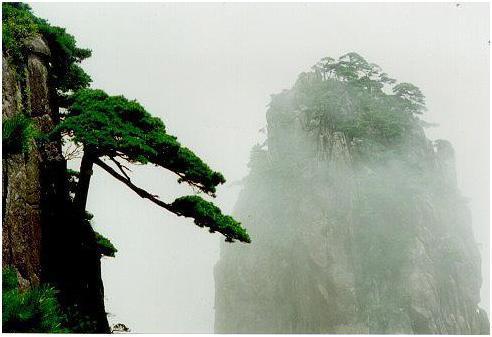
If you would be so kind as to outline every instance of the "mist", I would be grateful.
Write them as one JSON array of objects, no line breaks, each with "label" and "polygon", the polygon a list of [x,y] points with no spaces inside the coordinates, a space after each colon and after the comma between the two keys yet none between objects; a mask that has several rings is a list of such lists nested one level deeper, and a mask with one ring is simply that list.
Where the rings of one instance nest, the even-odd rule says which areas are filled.
[{"label": "mist", "polygon": [[[326,56],[338,57],[352,50],[377,64],[394,79],[415,84],[425,94],[428,111],[421,118],[439,126],[426,129],[428,139],[447,139],[454,146],[458,187],[469,200],[475,239],[480,246],[483,280],[480,305],[489,312],[489,86],[489,9],[486,3],[456,3],[312,4],[252,4],[90,3],[31,3],[34,13],[62,27],[75,36],[80,46],[91,48],[94,54],[82,66],[93,78],[92,87],[136,99],[150,112],[164,121],[168,131],[226,177],[227,183],[218,189],[216,203],[227,213],[232,213],[242,187],[241,183],[249,172],[248,164],[253,146],[266,140],[266,113],[271,95],[293,87],[298,75]],[[219,260],[222,237],[196,227],[191,220],[176,217],[145,201],[101,170],[95,169],[87,208],[94,216],[95,228],[110,239],[118,249],[117,258],[103,258],[102,265],[107,310],[111,324],[123,322],[135,332],[214,332],[215,296],[214,267]],[[174,176],[154,167],[133,166],[134,181],[167,201],[192,191],[189,187],[177,184]],[[241,219],[245,227],[249,229],[247,219]]]}]

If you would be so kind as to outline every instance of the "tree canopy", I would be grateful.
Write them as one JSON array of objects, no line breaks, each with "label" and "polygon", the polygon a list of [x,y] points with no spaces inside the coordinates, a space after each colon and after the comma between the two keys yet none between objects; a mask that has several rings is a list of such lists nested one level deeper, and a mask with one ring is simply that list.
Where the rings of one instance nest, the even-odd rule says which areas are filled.
[{"label": "tree canopy", "polygon": [[[245,242],[250,242],[249,236],[239,223],[229,216],[223,215],[216,206],[198,196],[183,197],[169,204],[162,201],[156,196],[133,184],[128,174],[128,170],[122,161],[144,164],[150,163],[169,170],[178,176],[178,182],[184,182],[211,196],[215,196],[216,186],[225,182],[223,175],[214,171],[189,149],[181,145],[174,136],[167,134],[164,123],[158,118],[151,115],[136,100],[129,100],[122,96],[109,96],[103,90],[81,89],[70,96],[67,112],[53,132],[65,134],[75,143],[83,146],[85,160],[94,163],[128,186],[141,197],[148,199],[163,208],[176,214],[194,218],[197,225],[209,227],[211,232],[219,232],[226,236],[227,241],[239,240]],[[75,200],[87,197],[86,192],[80,190],[76,193]],[[109,159],[117,168],[112,167],[102,160]],[[84,177],[79,177],[79,185]],[[82,168],[80,174],[84,174]]]},{"label": "tree canopy", "polygon": [[[91,78],[80,65],[83,60],[91,56],[91,51],[78,46],[75,38],[64,29],[35,16],[26,3],[2,3],[2,44],[4,61],[21,96],[11,116],[2,120],[3,137],[2,142],[4,155],[19,155],[37,149],[34,155],[41,156],[40,177],[42,184],[43,269],[41,282],[52,284],[59,290],[46,286],[25,291],[13,285],[3,298],[3,327],[9,332],[64,332],[66,326],[70,332],[110,332],[104,307],[102,282],[100,276],[100,257],[105,256],[115,257],[117,250],[110,240],[94,231],[91,214],[85,211],[94,163],[131,189],[138,195],[179,216],[193,218],[196,225],[224,235],[227,241],[251,242],[248,232],[232,217],[222,213],[218,207],[198,195],[183,196],[168,202],[134,184],[130,176],[129,164],[153,164],[176,174],[179,183],[184,182],[208,197],[215,197],[217,186],[225,182],[224,175],[213,170],[189,149],[181,145],[175,137],[167,133],[163,122],[149,113],[136,100],[129,100],[122,96],[110,96],[101,90],[89,89]],[[33,82],[47,80],[48,91],[43,98],[49,101],[50,111],[42,118],[34,117],[31,110]],[[28,61],[34,55],[46,68],[47,78],[34,78]],[[66,161],[83,155],[79,171],[67,170],[66,162],[58,155],[64,153]],[[40,125],[50,127],[51,123],[45,123],[44,117],[50,117],[55,128],[47,134],[40,132]],[[63,315],[58,311],[55,296],[63,307]]]},{"label": "tree canopy", "polygon": [[[276,121],[282,120],[288,123],[294,118],[298,118],[305,129],[311,132],[318,131],[321,136],[328,130],[342,132],[353,145],[354,154],[365,156],[370,152],[375,160],[380,159],[377,155],[386,153],[383,149],[395,149],[414,133],[415,129],[426,124],[419,117],[425,110],[425,98],[419,88],[409,83],[398,83],[374,63],[370,63],[357,53],[351,52],[336,59],[329,57],[322,58],[311,70],[300,74],[293,88],[272,96],[267,116],[275,117]],[[372,147],[369,152],[367,147]]]},{"label": "tree canopy", "polygon": [[[156,196],[133,184],[128,174],[128,170],[122,162],[145,164],[150,163],[169,170],[178,176],[178,182],[185,182],[199,191],[215,197],[216,187],[226,181],[221,173],[214,171],[189,149],[181,145],[174,136],[167,134],[164,122],[148,113],[136,100],[129,100],[122,96],[110,96],[101,90],[88,89],[91,79],[80,66],[81,61],[91,56],[91,50],[78,47],[75,38],[63,28],[52,25],[45,20],[33,15],[28,4],[21,3],[3,3],[2,25],[3,43],[3,50],[18,72],[19,80],[25,81],[25,67],[29,51],[29,42],[37,37],[42,37],[50,49],[50,85],[54,90],[57,107],[66,108],[66,113],[61,113],[60,122],[52,133],[55,138],[60,134],[68,136],[69,140],[84,148],[81,169],[76,179],[68,178],[75,191],[74,203],[80,214],[84,214],[93,163],[98,165],[120,181],[124,183],[139,195],[176,214],[194,218],[197,225],[222,233],[228,241],[250,242],[250,238],[240,223],[229,216],[224,215],[214,204],[197,196],[182,197],[171,203],[165,203]],[[9,139],[18,134],[27,139],[30,124],[19,117],[2,126]],[[116,169],[104,162],[105,159],[116,165]],[[24,148],[28,141],[23,141],[20,147]],[[23,115],[28,115],[28,111],[18,111]],[[17,151],[14,144],[7,147]]]},{"label": "tree canopy", "polygon": [[179,176],[180,180],[197,187],[204,192],[211,194],[215,192],[217,185],[226,182],[221,173],[212,171],[204,162],[191,151],[180,144],[174,136],[167,134],[164,123],[158,118],[151,116],[138,102],[128,100],[122,96],[109,96],[101,90],[84,89],[75,93],[69,100],[68,114],[56,129],[73,136],[73,141],[84,146],[85,151],[96,157],[106,157],[113,160],[119,158],[134,163],[146,164],[151,163],[170,170]]}]

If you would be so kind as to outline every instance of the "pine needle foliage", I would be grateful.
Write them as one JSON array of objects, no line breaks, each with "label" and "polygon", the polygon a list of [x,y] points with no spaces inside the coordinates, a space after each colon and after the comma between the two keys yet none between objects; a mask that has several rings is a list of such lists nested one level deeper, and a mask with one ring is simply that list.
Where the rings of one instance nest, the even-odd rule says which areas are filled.
[{"label": "pine needle foliage", "polygon": [[[245,242],[250,242],[250,238],[240,224],[231,217],[222,214],[219,208],[197,196],[180,198],[170,205],[157,200],[153,195],[134,185],[126,174],[123,167],[117,160],[124,160],[131,163],[147,164],[151,163],[166,169],[176,174],[180,183],[185,182],[203,192],[215,197],[216,186],[225,182],[223,175],[214,171],[190,150],[182,146],[174,136],[167,134],[165,125],[160,119],[151,115],[136,100],[129,100],[122,96],[109,96],[103,90],[87,89],[80,89],[69,98],[68,112],[54,131],[55,134],[61,133],[68,136],[71,140],[84,148],[84,156],[88,155],[99,165],[137,192],[140,196],[151,200],[168,210],[177,214],[194,218],[196,224],[202,227],[209,227],[211,232],[219,232],[226,236],[227,241],[239,240]],[[119,165],[122,176],[100,161],[100,158],[109,158]]]},{"label": "pine needle foliage", "polygon": [[14,268],[8,266],[2,269],[2,290],[5,291],[10,291],[16,289],[18,286],[18,279],[16,271]]},{"label": "pine needle foliage", "polygon": [[[250,238],[241,224],[229,216],[223,215],[218,207],[198,196],[183,197],[170,204],[159,201],[153,195],[134,185],[126,174],[122,165],[117,160],[124,160],[131,163],[147,164],[151,163],[166,169],[176,174],[180,183],[185,182],[203,192],[215,197],[216,186],[225,182],[223,175],[214,171],[190,150],[182,146],[174,136],[167,134],[165,125],[160,119],[151,115],[136,100],[129,100],[122,96],[109,96],[103,90],[87,89],[80,89],[70,97],[67,113],[54,131],[55,134],[61,133],[67,136],[75,143],[84,147],[84,156],[91,157],[99,165],[137,192],[140,196],[151,200],[168,210],[182,216],[194,218],[197,225],[201,227],[209,227],[211,232],[219,232],[226,236],[227,241],[239,240],[245,242],[250,242]],[[123,175],[117,173],[100,161],[101,158],[112,159],[118,166]],[[102,240],[103,247],[107,241]]]},{"label": "pine needle foliage", "polygon": [[81,61],[91,56],[91,50],[77,47],[76,40],[72,35],[67,33],[65,28],[50,25],[46,20],[37,18],[38,29],[49,45],[52,54],[51,59],[52,66],[51,73],[56,87],[59,92],[65,92],[74,91],[83,88],[88,87],[91,81],[90,77],[79,65]]},{"label": "pine needle foliage", "polygon": [[64,318],[59,308],[54,288],[44,285],[23,290],[19,290],[17,275],[15,269],[7,267],[2,270],[2,332],[15,333],[58,333],[69,332],[63,326]]},{"label": "pine needle foliage", "polygon": [[115,257],[115,255],[117,251],[116,247],[112,244],[110,240],[105,237],[97,232],[95,232],[96,241],[98,252],[102,255],[110,257]]},{"label": "pine needle foliage", "polygon": [[[357,53],[351,52],[337,58],[325,57],[312,67],[311,71],[301,73],[292,89],[273,95],[267,115],[283,123],[290,124],[295,117],[299,119],[303,128],[309,132],[317,132],[321,135],[334,132],[341,132],[346,136],[348,141],[354,144],[353,149],[357,156],[364,157],[368,153],[378,153],[404,143],[424,122],[419,118],[426,109],[424,96],[418,87],[410,83],[402,83],[396,84],[396,80],[389,77],[378,65],[370,63]],[[383,159],[378,156],[373,156],[376,161]]]},{"label": "pine needle foliage", "polygon": [[240,223],[230,216],[224,215],[219,208],[212,203],[205,200],[200,197],[195,195],[196,196],[186,196],[176,199],[171,205],[175,212],[184,216],[194,218],[194,223],[200,227],[209,227],[211,233],[217,231],[226,236],[226,242],[232,242],[236,239],[243,242],[250,243],[251,241],[249,236],[245,229],[241,227]]},{"label": "pine needle foliage", "polygon": [[28,117],[20,113],[10,117],[6,117],[2,119],[2,148],[4,156],[10,156],[8,155],[27,153],[30,149],[34,140],[39,134],[39,132],[35,126],[31,118]]},{"label": "pine needle foliage", "polygon": [[60,124],[55,131],[65,133],[73,137],[73,142],[84,145],[84,151],[88,151],[97,157],[120,157],[130,162],[144,164],[151,163],[167,169],[177,174],[180,182],[184,181],[196,187],[205,192],[213,195],[216,190],[216,186],[226,181],[221,173],[212,171],[202,160],[191,151],[179,143],[175,137],[166,133],[165,125],[159,118],[151,116],[138,102],[129,100],[122,96],[109,96],[103,90],[83,89],[75,93],[70,100],[69,113]]}]

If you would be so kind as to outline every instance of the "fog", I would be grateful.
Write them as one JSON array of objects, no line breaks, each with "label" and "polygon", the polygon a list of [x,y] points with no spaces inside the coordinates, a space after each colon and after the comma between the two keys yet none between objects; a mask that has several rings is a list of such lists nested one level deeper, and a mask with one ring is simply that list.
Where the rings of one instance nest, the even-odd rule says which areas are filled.
[{"label": "fog", "polygon": [[[474,230],[482,255],[483,280],[481,305],[489,312],[489,11],[487,3],[456,3],[312,4],[254,4],[224,3],[218,4],[124,3],[32,3],[33,13],[69,30],[81,46],[91,48],[94,55],[82,64],[93,80],[92,87],[139,100],[152,114],[162,118],[170,132],[207,162],[212,168],[223,173],[228,182],[218,189],[216,203],[226,212],[231,213],[241,188],[238,182],[247,175],[250,152],[253,145],[264,140],[265,114],[271,95],[292,86],[299,73],[306,71],[323,56],[337,57],[352,50],[380,66],[392,77],[418,85],[426,97],[428,110],[422,118],[440,126],[426,130],[430,139],[444,138],[452,143],[456,152],[458,184],[464,195],[470,198]],[[197,228],[190,219],[177,218],[143,199],[96,167],[89,196],[88,210],[94,214],[95,229],[110,239],[119,250],[115,258],[104,258],[102,263],[107,309],[111,323],[123,322],[135,332],[214,332],[214,286],[213,269],[218,260],[222,236]],[[178,183],[173,175],[158,167],[132,167],[136,183],[169,201],[192,190]]]}]

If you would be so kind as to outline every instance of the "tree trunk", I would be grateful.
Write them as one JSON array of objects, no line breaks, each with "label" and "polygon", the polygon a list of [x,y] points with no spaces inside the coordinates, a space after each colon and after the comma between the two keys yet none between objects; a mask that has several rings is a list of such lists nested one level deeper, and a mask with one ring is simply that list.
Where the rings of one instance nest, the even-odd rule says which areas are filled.
[{"label": "tree trunk", "polygon": [[[58,243],[56,256],[50,256],[50,261],[56,261],[56,268],[58,287],[64,290],[64,307],[76,307],[74,314],[69,315],[69,323],[71,327],[75,326],[75,332],[104,333],[110,332],[104,305],[104,288],[101,277],[100,255],[98,251],[94,231],[89,221],[85,219],[85,213],[91,177],[93,172],[94,159],[98,158],[85,148],[80,167],[79,178],[73,202],[73,212],[69,209],[62,223],[58,224],[57,230],[51,235]],[[86,320],[86,326],[77,327],[79,319]]]},{"label": "tree trunk", "polygon": [[89,152],[84,152],[80,168],[79,176],[79,180],[77,186],[77,190],[74,199],[74,205],[76,212],[80,214],[84,214],[86,207],[91,176],[93,172],[93,166],[94,162]]}]

